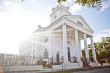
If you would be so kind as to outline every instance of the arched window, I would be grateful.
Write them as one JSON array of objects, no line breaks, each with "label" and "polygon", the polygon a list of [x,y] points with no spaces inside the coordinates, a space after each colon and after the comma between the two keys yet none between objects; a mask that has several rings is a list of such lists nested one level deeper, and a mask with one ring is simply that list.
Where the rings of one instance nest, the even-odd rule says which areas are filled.
[{"label": "arched window", "polygon": [[71,56],[70,55],[70,48],[68,46],[68,60],[70,61]]},{"label": "arched window", "polygon": [[48,58],[48,52],[46,48],[43,55],[43,58]]},{"label": "arched window", "polygon": [[59,63],[59,52],[57,52],[56,57],[57,63]]},{"label": "arched window", "polygon": [[68,46],[68,51],[70,51],[70,48]]},{"label": "arched window", "polygon": [[80,25],[83,26],[83,24],[79,21],[76,22]]},{"label": "arched window", "polygon": [[67,41],[68,44],[71,44],[69,43],[71,42]]},{"label": "arched window", "polygon": [[33,58],[35,58],[35,50],[34,48],[33,54]]}]

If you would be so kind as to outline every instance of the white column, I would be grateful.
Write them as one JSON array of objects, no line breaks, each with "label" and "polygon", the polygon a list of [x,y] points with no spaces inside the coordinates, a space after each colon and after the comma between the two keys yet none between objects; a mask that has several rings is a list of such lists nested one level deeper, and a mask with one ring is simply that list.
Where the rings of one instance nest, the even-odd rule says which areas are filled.
[{"label": "white column", "polygon": [[49,41],[50,39],[49,44],[50,44],[49,47],[50,48],[49,51],[49,58],[52,58],[51,49],[52,51],[52,43],[51,45],[52,41],[52,32],[50,32],[49,35]]},{"label": "white column", "polygon": [[79,43],[78,36],[78,32],[79,31],[75,30],[75,41],[76,53],[77,60],[80,60],[80,53],[79,55],[80,51]]},{"label": "white column", "polygon": [[84,34],[84,42],[85,48],[86,60],[89,61],[89,56],[88,47],[87,43],[86,34]]},{"label": "white column", "polygon": [[80,50],[80,57],[82,57],[82,53],[81,44],[81,40],[79,40],[79,44]]},{"label": "white column", "polygon": [[63,27],[63,52],[64,60],[68,61],[68,57],[67,44],[67,33],[66,28],[66,24],[64,24]]},{"label": "white column", "polygon": [[91,38],[91,43],[93,56],[94,61],[97,61],[96,56],[95,50],[94,46],[93,37],[89,37]]}]

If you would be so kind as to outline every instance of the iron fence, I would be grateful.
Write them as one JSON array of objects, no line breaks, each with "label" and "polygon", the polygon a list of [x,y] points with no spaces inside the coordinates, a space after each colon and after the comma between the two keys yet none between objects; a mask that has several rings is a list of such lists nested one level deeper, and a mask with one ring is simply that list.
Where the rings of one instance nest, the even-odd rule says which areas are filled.
[{"label": "iron fence", "polygon": [[[56,64],[62,64],[64,62],[64,58],[63,57],[61,58],[44,58],[40,57],[26,56],[14,56],[16,57],[13,56],[11,57],[3,57],[5,58],[1,57],[3,58],[0,57],[0,65],[43,65]],[[70,57],[69,61],[73,63],[74,62],[76,62],[76,58],[74,57]]]}]

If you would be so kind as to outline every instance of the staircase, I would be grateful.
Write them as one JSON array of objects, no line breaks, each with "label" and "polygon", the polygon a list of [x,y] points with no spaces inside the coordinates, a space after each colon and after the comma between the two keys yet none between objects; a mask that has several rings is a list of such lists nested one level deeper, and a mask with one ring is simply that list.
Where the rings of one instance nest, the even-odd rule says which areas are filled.
[{"label": "staircase", "polygon": [[83,62],[83,67],[92,67],[88,64]]}]

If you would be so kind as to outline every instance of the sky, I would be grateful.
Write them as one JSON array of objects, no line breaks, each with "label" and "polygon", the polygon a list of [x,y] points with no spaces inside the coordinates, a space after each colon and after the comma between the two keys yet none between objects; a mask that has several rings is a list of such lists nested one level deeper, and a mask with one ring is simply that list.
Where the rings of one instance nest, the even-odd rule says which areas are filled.
[{"label": "sky", "polygon": [[[19,43],[23,40],[25,39],[36,30],[38,25],[40,25],[44,27],[48,26],[50,23],[50,15],[52,12],[52,8],[53,8],[58,5],[57,0],[24,0],[23,2],[20,0],[0,0],[0,53],[18,54],[19,52]],[[70,9],[70,13],[71,11],[72,15],[82,15],[82,16],[89,25],[94,31],[94,35],[93,33],[94,38],[94,42],[96,42],[100,41],[100,37],[104,37],[110,36],[110,0],[102,0],[102,8],[99,10],[96,9],[98,8],[90,8],[79,6],[79,5],[74,3],[75,0],[67,0],[67,2],[65,3],[61,3],[65,6],[68,6]]]}]

